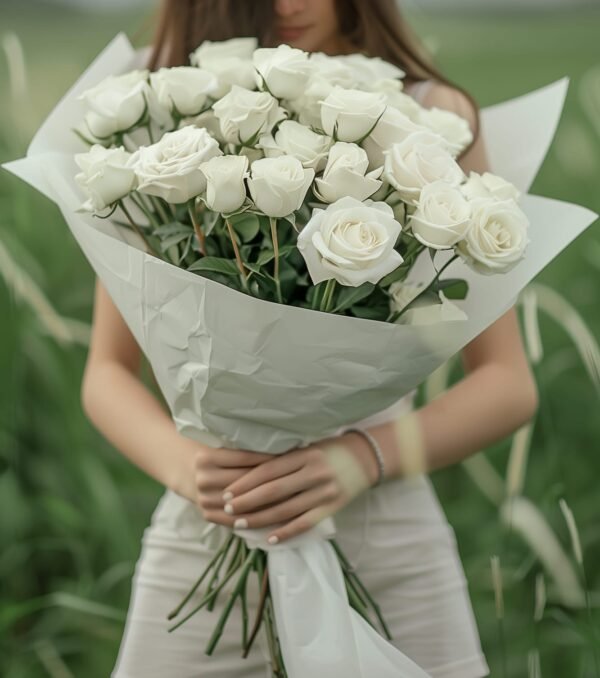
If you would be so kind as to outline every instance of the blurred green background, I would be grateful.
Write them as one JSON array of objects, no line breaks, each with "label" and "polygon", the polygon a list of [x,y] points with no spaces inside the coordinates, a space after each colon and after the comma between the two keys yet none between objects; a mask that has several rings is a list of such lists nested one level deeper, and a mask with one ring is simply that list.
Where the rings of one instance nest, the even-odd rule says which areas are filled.
[{"label": "blurred green background", "polygon": [[[129,599],[131,578],[140,547],[140,536],[163,489],[132,465],[94,430],[81,411],[80,387],[92,310],[93,273],[54,205],[6,172],[0,172],[0,501],[0,674],[9,678],[107,676],[114,665]],[[600,361],[596,339],[600,329],[600,243],[597,223],[543,271],[528,298],[529,319],[538,317],[544,357],[535,366],[542,402],[530,440],[526,431],[454,467],[434,472],[432,478],[458,540],[484,648],[494,677],[600,678],[599,654],[600,556],[600,419],[599,415]],[[411,12],[410,18],[447,75],[470,90],[482,107],[525,93],[568,75],[571,80],[564,113],[552,148],[531,192],[584,205],[600,213],[600,7],[513,13]],[[113,35],[121,29],[143,46],[152,33],[138,33],[148,18],[141,10],[92,14],[44,3],[3,1],[0,7],[0,92],[0,162],[22,156],[34,131],[62,94]],[[558,501],[563,497],[573,511],[583,548],[585,579],[574,557],[569,531]],[[504,619],[498,621],[491,571],[491,556],[498,556],[503,580]],[[516,497],[513,532],[506,529],[507,487]],[[540,610],[541,583],[547,591],[546,605]],[[535,320],[528,325],[528,337],[535,337]],[[537,581],[539,610],[534,620]]]}]

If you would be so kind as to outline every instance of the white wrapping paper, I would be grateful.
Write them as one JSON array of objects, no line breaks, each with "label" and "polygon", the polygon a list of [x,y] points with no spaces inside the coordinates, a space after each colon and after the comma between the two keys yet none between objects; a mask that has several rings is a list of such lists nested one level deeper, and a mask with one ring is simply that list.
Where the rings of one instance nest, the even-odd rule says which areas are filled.
[{"label": "white wrapping paper", "polygon": [[[277,454],[340,432],[342,428],[389,408],[420,384],[429,374],[510,308],[525,285],[598,216],[580,206],[529,194],[522,197],[521,206],[531,220],[530,243],[525,259],[507,274],[490,276],[478,275],[459,260],[450,265],[445,276],[465,278],[471,287],[466,300],[457,303],[467,314],[469,320],[414,327],[336,315],[259,300],[144,253],[136,236],[112,224],[75,211],[84,199],[73,180],[77,170],[72,154],[85,150],[72,131],[84,114],[76,95],[107,76],[139,67],[146,51],[136,53],[121,34],[102,53],[50,115],[32,141],[25,158],[3,165],[58,204],[71,230],[151,364],[178,430],[185,436],[213,447],[227,446]],[[390,677],[419,678],[428,674],[372,629],[348,604],[339,563],[324,535],[333,533],[333,521],[329,518],[307,537],[269,548],[269,581],[283,655],[290,678],[304,678],[309,675],[342,678]],[[482,111],[482,128],[492,171],[513,182],[523,193],[528,190],[550,146],[563,106],[569,79],[564,78],[541,89]],[[422,256],[412,279],[430,280],[435,272],[427,256]]]}]

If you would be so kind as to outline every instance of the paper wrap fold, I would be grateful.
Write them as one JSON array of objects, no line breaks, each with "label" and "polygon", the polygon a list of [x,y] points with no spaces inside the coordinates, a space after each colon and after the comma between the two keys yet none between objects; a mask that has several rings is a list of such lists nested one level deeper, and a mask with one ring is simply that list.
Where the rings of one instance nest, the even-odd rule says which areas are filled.
[{"label": "paper wrap fold", "polygon": [[[113,224],[76,212],[83,199],[73,179],[77,169],[72,155],[85,149],[70,129],[79,124],[84,112],[74,96],[108,76],[140,66],[144,52],[136,52],[121,34],[102,53],[50,115],[35,136],[25,158],[3,165],[58,204],[73,234],[151,364],[178,430],[185,436],[213,447],[234,447],[276,454],[338,433],[347,425],[371,422],[383,412],[388,419],[428,375],[510,308],[525,285],[598,216],[581,206],[530,194],[522,197],[521,206],[531,221],[529,246],[525,258],[508,274],[487,276],[476,273],[459,260],[450,265],[445,276],[466,279],[471,287],[465,301],[457,302],[469,320],[415,327],[341,316],[260,300],[143,253],[138,238]],[[269,579],[283,655],[290,678],[326,675],[330,678],[389,677],[419,678],[428,674],[372,629],[348,604],[340,566],[329,542],[314,533],[310,539],[297,540],[269,552]],[[567,91],[568,77],[540,89],[482,111],[482,130],[492,171],[513,182],[524,194],[529,189],[552,141]],[[422,256],[411,278],[429,281],[435,272],[427,256]]]}]

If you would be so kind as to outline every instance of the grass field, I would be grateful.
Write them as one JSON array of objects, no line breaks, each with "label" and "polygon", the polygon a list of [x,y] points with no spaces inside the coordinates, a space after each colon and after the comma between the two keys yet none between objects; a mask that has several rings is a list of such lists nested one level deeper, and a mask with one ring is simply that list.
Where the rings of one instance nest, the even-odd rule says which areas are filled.
[{"label": "grass field", "polygon": [[[0,675],[12,678],[106,677],[115,661],[142,531],[163,489],[122,457],[92,427],[82,414],[79,393],[91,313],[93,274],[56,208],[32,189],[2,171],[0,175],[0,379],[0,587]],[[542,404],[529,442],[525,434],[484,451],[464,464],[434,472],[432,478],[458,539],[483,644],[494,677],[600,678],[600,501],[597,496],[600,473],[600,374],[594,372],[594,338],[600,335],[600,236],[596,223],[537,278],[540,307],[556,311],[562,326],[540,311],[540,330],[545,354],[536,369]],[[438,53],[438,62],[451,78],[470,89],[483,108],[570,75],[571,82],[564,114],[554,144],[531,192],[578,203],[600,212],[600,11],[581,10],[567,13],[505,15],[483,18],[455,14],[413,17],[418,30]],[[6,3],[0,7],[4,52],[0,57],[0,84],[4,102],[0,112],[0,161],[21,156],[33,132],[68,86],[119,29],[133,35],[141,24],[141,16],[107,14],[92,17],[33,3]],[[13,35],[20,38],[26,58],[27,88],[10,90],[6,53],[17,53]],[[573,553],[570,534],[559,501],[563,497],[572,509],[582,544],[585,581]],[[498,555],[503,578],[504,620],[497,620],[490,558]],[[506,489],[516,494],[514,532],[505,529]],[[546,604],[535,620],[536,584],[545,583]],[[586,341],[577,319],[568,320],[574,306],[593,337]],[[583,342],[589,370],[564,326]],[[560,307],[560,297],[572,306]]]}]

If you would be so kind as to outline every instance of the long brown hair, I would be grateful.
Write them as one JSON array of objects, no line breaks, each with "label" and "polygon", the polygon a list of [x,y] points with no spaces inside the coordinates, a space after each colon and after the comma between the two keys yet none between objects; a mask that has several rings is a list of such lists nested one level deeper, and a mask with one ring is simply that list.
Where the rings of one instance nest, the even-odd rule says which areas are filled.
[{"label": "long brown hair", "polygon": [[[175,66],[189,64],[189,54],[204,40],[218,41],[238,37],[257,37],[260,46],[271,46],[276,44],[274,37],[274,0],[162,0],[155,23],[155,34],[147,68],[154,70],[160,66]],[[335,0],[341,30],[357,51],[369,56],[380,57],[402,68],[406,74],[404,82],[410,84],[427,79],[437,80],[461,92],[470,102],[475,113],[475,128],[471,144],[461,152],[460,158],[472,147],[480,132],[479,105],[471,94],[462,87],[448,79],[437,67],[419,39],[403,16],[396,0]]]}]

